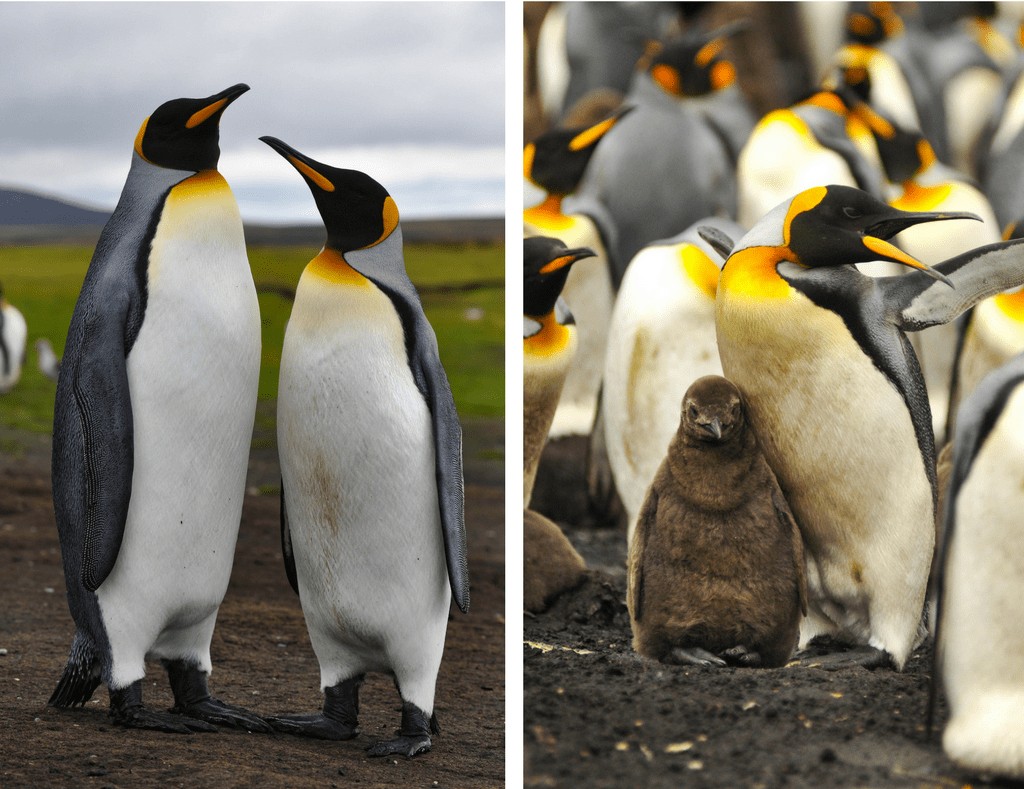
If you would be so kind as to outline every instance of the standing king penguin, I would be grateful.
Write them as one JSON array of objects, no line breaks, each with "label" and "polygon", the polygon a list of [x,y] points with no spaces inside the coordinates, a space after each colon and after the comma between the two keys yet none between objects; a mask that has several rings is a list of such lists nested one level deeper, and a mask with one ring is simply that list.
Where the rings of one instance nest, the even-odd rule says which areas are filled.
[{"label": "standing king penguin", "polygon": [[324,739],[345,740],[357,736],[358,690],[367,671],[392,674],[402,700],[402,722],[396,738],[370,746],[370,755],[418,754],[431,749],[431,734],[439,731],[433,710],[436,676],[440,666],[452,595],[463,612],[469,608],[460,425],[433,331],[405,269],[397,206],[384,187],[362,172],[331,167],[309,158],[274,137],[261,137],[305,178],[327,229],[326,245],[302,272],[283,344],[278,403],[278,434],[282,472],[282,545],[289,582],[299,595],[313,647],[319,661],[325,701],[322,713],[271,718],[277,730]]},{"label": "standing king penguin", "polygon": [[[964,253],[930,269],[886,241],[902,229],[924,222],[970,216],[961,213],[905,213],[848,186],[810,188],[772,210],[739,241],[724,266],[717,291],[716,326],[723,371],[741,389],[765,453],[790,504],[804,538],[810,611],[802,626],[801,644],[820,634],[833,634],[867,648],[821,659],[826,668],[857,662],[867,665],[892,664],[901,669],[921,635],[922,614],[933,548],[936,498],[935,453],[930,411],[921,372],[905,333],[949,321],[981,299],[1024,281],[1024,254],[1019,242],[1001,242]],[[915,269],[902,277],[872,278],[848,264],[871,260],[895,261]]]},{"label": "standing king penguin", "polygon": [[596,256],[591,249],[584,247],[569,249],[560,239],[541,236],[524,238],[524,272],[523,359],[524,508],[529,505],[541,455],[544,448],[568,372],[574,362],[577,346],[577,332],[574,317],[560,295],[574,263],[582,259]]},{"label": "standing king penguin", "polygon": [[[1019,355],[984,379],[963,405],[956,425],[953,462],[937,566],[938,606],[933,697],[940,678],[949,702],[950,717],[942,738],[945,753],[962,768],[1021,779],[1024,775],[1024,732],[1019,712],[1024,693],[1024,671],[1018,658],[1024,648],[1019,601],[1024,584],[1024,573],[1019,560],[1024,535],[1020,518],[1024,472],[1024,355]],[[978,645],[985,644],[985,656],[980,655]]]},{"label": "standing king penguin", "polygon": [[[111,718],[119,725],[175,732],[213,729],[209,722],[269,732],[262,719],[209,697],[210,644],[217,614],[228,584],[240,520],[257,393],[261,346],[259,306],[245,248],[241,218],[230,188],[217,170],[220,114],[249,87],[241,83],[204,99],[178,99],[163,104],[143,123],[135,141],[133,159],[122,195],[98,242],[70,323],[56,394],[53,443],[53,493],[70,609],[77,627],[68,662],[50,701],[57,708],[85,704],[101,680],[109,686]],[[147,656],[164,661],[176,702],[171,714],[148,710],[142,705],[141,690]]]}]

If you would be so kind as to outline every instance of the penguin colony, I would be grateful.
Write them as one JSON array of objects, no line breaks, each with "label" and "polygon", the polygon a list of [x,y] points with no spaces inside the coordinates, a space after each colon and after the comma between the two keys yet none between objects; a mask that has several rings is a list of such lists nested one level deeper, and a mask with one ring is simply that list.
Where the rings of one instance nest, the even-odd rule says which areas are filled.
[{"label": "penguin colony", "polygon": [[[218,726],[340,740],[358,736],[358,691],[368,671],[392,675],[402,704],[397,736],[369,745],[370,756],[428,752],[439,729],[433,702],[451,601],[468,613],[469,599],[460,426],[434,334],[404,266],[398,208],[384,187],[366,174],[319,163],[272,136],[260,138],[292,166],[312,190],[328,239],[300,279],[282,353],[278,422],[282,473],[281,534],[285,572],[299,598],[321,670],[323,712],[305,715],[259,715],[215,698],[209,691],[210,648],[217,612],[228,585],[240,519],[255,411],[261,348],[260,314],[236,202],[218,168],[220,117],[249,87],[241,83],[204,99],[175,99],[158,107],[139,129],[123,194],[95,249],[71,322],[62,360],[43,345],[40,364],[57,378],[53,444],[53,496],[74,633],[70,654],[49,703],[57,707],[83,706],[102,682],[109,688],[111,718],[119,726],[179,733],[217,730]],[[25,327],[17,311],[0,298],[3,382],[15,380],[24,355]],[[159,659],[166,670],[175,702],[168,713],[145,707],[142,692],[147,660]]]},{"label": "penguin colony", "polygon": [[[744,49],[755,50],[752,25],[699,5],[671,16],[639,12],[629,26],[594,2],[556,6],[542,24],[536,57],[539,100],[527,102],[527,180],[524,234],[560,239],[572,216],[588,216],[601,242],[600,264],[614,294],[603,360],[575,357],[568,363],[603,369],[586,473],[592,482],[605,464],[626,512],[627,596],[636,653],[647,658],[700,665],[807,665],[836,671],[854,665],[901,670],[916,647],[935,640],[934,694],[944,690],[952,711],[942,742],[950,758],[968,769],[1024,778],[1024,731],[1017,720],[1024,679],[1019,663],[1023,578],[1016,564],[1024,473],[1020,384],[1024,377],[1024,247],[1018,230],[1024,208],[1024,21],[992,4],[799,4],[788,10],[814,43],[805,64],[749,63],[775,71],[743,74]],[[599,53],[640,34],[648,40],[627,74],[605,77],[611,60],[594,65]],[[526,588],[547,588],[540,551],[527,547]],[[594,139],[586,166],[576,174],[568,140]],[[540,412],[560,408],[527,382],[524,407]],[[574,121],[607,101],[609,91],[622,100],[582,127]],[[536,165],[543,150],[545,172],[574,173],[553,190]],[[566,290],[566,309],[580,317],[594,307]],[[810,659],[807,646],[820,636],[833,651]],[[603,46],[576,58],[584,32]],[[995,646],[995,661],[977,660],[979,642]],[[603,507],[607,494],[592,484],[591,507]],[[935,460],[946,442],[943,476]]]}]

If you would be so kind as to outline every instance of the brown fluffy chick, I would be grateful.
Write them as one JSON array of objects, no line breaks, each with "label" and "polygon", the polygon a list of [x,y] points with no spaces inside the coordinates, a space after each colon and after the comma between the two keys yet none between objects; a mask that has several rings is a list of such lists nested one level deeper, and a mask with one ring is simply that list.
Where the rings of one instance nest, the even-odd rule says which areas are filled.
[{"label": "brown fluffy chick", "polygon": [[740,391],[721,376],[706,376],[695,381],[684,395],[680,425],[647,494],[629,550],[627,599],[636,653],[665,662],[714,665],[782,666],[790,657],[798,640],[800,619],[807,611],[802,541],[791,511],[748,423]]},{"label": "brown fluffy chick", "polygon": [[523,566],[524,610],[533,613],[544,612],[553,600],[563,593],[579,586],[587,575],[585,562],[566,537],[558,525],[539,513],[527,508],[524,512],[524,562]]}]

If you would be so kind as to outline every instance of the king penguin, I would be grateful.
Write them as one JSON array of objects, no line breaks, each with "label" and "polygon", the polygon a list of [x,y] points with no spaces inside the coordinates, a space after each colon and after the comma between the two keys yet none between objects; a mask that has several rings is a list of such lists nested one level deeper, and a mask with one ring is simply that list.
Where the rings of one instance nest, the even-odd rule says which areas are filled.
[{"label": "king penguin", "polygon": [[1019,355],[984,379],[963,405],[958,418],[953,447],[953,465],[946,501],[937,565],[938,610],[932,693],[933,699],[939,680],[946,691],[950,716],[941,740],[948,758],[964,769],[1019,779],[1024,778],[1024,731],[1019,708],[1024,699],[1024,671],[1018,658],[1024,648],[1024,624],[1019,603],[1024,587],[1024,572],[1019,561],[1024,542],[1020,515],[1024,502],[1024,355]]},{"label": "king penguin", "polygon": [[[911,225],[967,215],[903,212],[848,186],[810,188],[772,210],[738,242],[724,265],[717,292],[715,325],[724,374],[741,390],[767,457],[793,510],[804,540],[810,606],[801,631],[801,644],[820,634],[833,634],[867,648],[822,659],[826,668],[857,662],[866,665],[892,664],[900,670],[922,634],[922,615],[934,541],[936,490],[934,436],[923,378],[905,333],[949,321],[984,297],[1024,281],[1024,256],[1019,242],[1001,242],[959,255],[930,269],[886,240]],[[915,269],[900,277],[867,277],[848,263],[886,259]]]},{"label": "king penguin", "polygon": [[[627,514],[630,540],[647,491],[679,426],[679,405],[689,385],[701,376],[721,373],[714,326],[716,288],[723,257],[697,234],[696,224],[677,236],[646,246],[631,262],[622,281],[609,327],[610,340],[605,358],[602,415],[604,437],[615,485]],[[727,235],[737,239],[743,232],[735,222],[713,217],[698,223],[705,227],[712,225]]]},{"label": "king penguin", "polygon": [[431,749],[431,734],[439,731],[434,710],[435,682],[440,665],[452,595],[464,613],[469,607],[460,425],[433,331],[404,265],[398,208],[385,188],[365,173],[321,164],[273,137],[259,138],[295,167],[311,191],[328,233],[324,248],[306,267],[299,282],[282,349],[278,407],[278,436],[282,476],[282,543],[288,579],[299,596],[320,670],[325,700],[322,713],[271,717],[270,722],[280,731],[324,739],[350,739],[357,735],[358,692],[367,672],[383,672],[393,677],[402,701],[401,727],[394,739],[378,742],[367,749],[373,757],[397,753],[413,756]]},{"label": "king penguin", "polygon": [[18,383],[24,363],[27,335],[27,325],[22,313],[5,299],[2,285],[0,285],[0,393],[7,393]]},{"label": "king penguin", "polygon": [[584,247],[569,249],[559,239],[541,236],[524,239],[524,324],[523,328],[524,370],[523,420],[524,448],[524,508],[529,505],[539,462],[567,374],[574,360],[578,342],[574,318],[560,295],[573,264],[582,259],[595,256],[593,250]]},{"label": "king penguin", "polygon": [[570,247],[586,247],[595,252],[595,259],[584,266],[571,267],[562,294],[578,319],[578,346],[574,363],[569,369],[551,428],[552,439],[570,435],[589,435],[594,421],[614,295],[607,256],[605,239],[600,227],[609,227],[598,208],[598,214],[582,206],[568,216],[561,211],[564,198],[575,190],[599,141],[632,109],[626,106],[601,122],[586,128],[557,129],[546,132],[524,148],[524,172],[527,179],[544,189],[547,194],[542,202],[524,211],[524,236],[545,236],[558,238]]},{"label": "king penguin", "polygon": [[[209,722],[265,732],[270,729],[259,717],[211,698],[207,689],[212,631],[229,579],[240,520],[256,402],[261,345],[259,306],[244,244],[242,222],[230,188],[217,170],[220,114],[249,87],[241,83],[207,98],[172,100],[158,107],[140,127],[125,188],[93,254],[70,324],[56,392],[53,443],[53,493],[70,609],[77,627],[68,662],[50,701],[57,708],[85,704],[102,679],[110,691],[110,714],[117,725],[174,732],[213,729]],[[176,702],[171,714],[149,710],[141,704],[146,657],[162,659]]]}]

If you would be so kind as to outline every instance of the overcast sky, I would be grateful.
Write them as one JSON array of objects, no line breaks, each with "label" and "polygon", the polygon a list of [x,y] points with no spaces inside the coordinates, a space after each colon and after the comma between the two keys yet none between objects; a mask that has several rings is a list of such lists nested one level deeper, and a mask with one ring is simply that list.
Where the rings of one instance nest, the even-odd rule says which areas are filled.
[{"label": "overcast sky", "polygon": [[179,97],[205,97],[241,81],[251,86],[222,116],[220,170],[233,188],[244,218],[250,221],[319,221],[306,184],[286,161],[256,138],[269,134],[330,165],[367,171],[391,192],[403,217],[494,216],[503,214],[504,132],[504,11],[502,2],[1,2],[0,9],[0,185],[29,189],[108,209],[115,205],[130,164],[133,141],[142,122],[162,102]]}]

